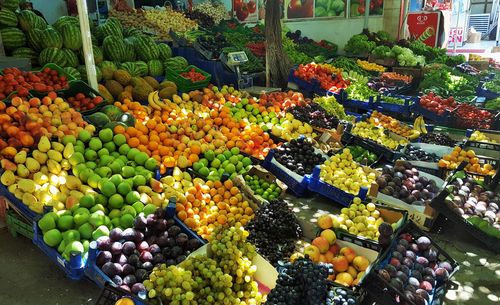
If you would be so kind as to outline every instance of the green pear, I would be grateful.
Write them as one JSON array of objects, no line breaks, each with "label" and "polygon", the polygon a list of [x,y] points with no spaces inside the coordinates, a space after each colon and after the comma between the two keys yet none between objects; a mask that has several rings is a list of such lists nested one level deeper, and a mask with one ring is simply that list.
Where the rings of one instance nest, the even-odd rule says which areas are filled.
[{"label": "green pear", "polygon": [[48,158],[47,154],[42,152],[38,150],[34,150],[32,154],[33,158],[36,160],[41,164],[45,164],[46,163]]},{"label": "green pear", "polygon": [[19,176],[23,178],[27,178],[29,176],[30,172],[26,167],[24,164],[19,164],[17,168],[17,172],[18,176]]},{"label": "green pear", "polygon": [[14,157],[14,162],[17,164],[24,164],[26,162],[27,156],[27,152],[23,150],[21,151],[19,151]]},{"label": "green pear", "polygon": [[48,152],[50,150],[51,146],[51,144],[47,136],[42,136],[38,144],[38,150],[42,152]]},{"label": "green pear", "polygon": [[28,170],[32,173],[36,173],[39,172],[40,168],[41,167],[39,162],[36,159],[29,157],[26,160],[26,166]]}]

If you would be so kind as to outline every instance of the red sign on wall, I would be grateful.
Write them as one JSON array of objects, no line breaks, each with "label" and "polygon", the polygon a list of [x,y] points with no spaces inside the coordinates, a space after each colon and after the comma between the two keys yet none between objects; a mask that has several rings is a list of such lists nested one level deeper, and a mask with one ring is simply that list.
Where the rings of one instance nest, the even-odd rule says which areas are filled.
[{"label": "red sign on wall", "polygon": [[414,12],[408,14],[407,22],[409,31],[411,38],[419,40],[432,47],[437,47],[438,34],[440,18],[440,12]]}]

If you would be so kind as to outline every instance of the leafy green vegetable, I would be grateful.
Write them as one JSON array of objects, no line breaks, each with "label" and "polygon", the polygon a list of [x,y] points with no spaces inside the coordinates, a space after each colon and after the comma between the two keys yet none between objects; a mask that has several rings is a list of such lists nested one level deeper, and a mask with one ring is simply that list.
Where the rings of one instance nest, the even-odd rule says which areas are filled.
[{"label": "leafy green vegetable", "polygon": [[377,58],[390,58],[394,57],[394,55],[391,49],[387,46],[378,46],[373,49],[372,54]]},{"label": "leafy green vegetable", "polygon": [[353,35],[349,40],[344,48],[345,52],[351,54],[365,54],[369,53],[376,47],[376,43],[368,40],[368,36],[367,36],[363,34],[359,34],[357,35]]},{"label": "leafy green vegetable", "polygon": [[494,98],[496,99],[489,100],[485,103],[485,107],[486,109],[495,110],[500,110],[500,97],[498,98]]}]

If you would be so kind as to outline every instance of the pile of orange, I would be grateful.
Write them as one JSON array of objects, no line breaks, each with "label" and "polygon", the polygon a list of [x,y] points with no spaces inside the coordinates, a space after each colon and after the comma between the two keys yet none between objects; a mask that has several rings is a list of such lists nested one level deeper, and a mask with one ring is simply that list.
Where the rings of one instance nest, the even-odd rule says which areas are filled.
[{"label": "pile of orange", "polygon": [[468,163],[465,168],[466,171],[473,173],[481,174],[486,175],[493,175],[497,172],[493,168],[491,164],[486,163],[482,165],[480,164],[479,160],[476,156],[474,150],[465,150],[458,146],[456,146],[450,154],[444,155],[442,159],[438,163],[438,167],[453,170],[457,168],[464,161]]},{"label": "pile of orange", "polygon": [[197,183],[192,187],[187,190],[187,194],[185,198],[176,203],[177,216],[188,226],[199,234],[203,238],[208,240],[212,231],[218,226],[227,224],[231,226],[236,224],[245,225],[253,218],[254,212],[247,201],[243,197],[239,190],[230,179],[223,182],[219,181],[208,181],[203,184]]},{"label": "pile of orange", "polygon": [[133,114],[136,119],[141,121],[145,120],[148,115],[148,112],[146,107],[142,105],[138,102],[132,101],[128,99],[124,99],[122,102],[117,101],[113,104],[124,112],[128,112],[132,114]]}]

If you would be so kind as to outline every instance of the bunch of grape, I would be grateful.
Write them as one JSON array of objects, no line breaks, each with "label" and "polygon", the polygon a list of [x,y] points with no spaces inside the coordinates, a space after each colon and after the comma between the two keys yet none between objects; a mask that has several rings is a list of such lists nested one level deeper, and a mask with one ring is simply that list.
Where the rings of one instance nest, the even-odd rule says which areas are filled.
[{"label": "bunch of grape", "polygon": [[249,233],[239,226],[229,228],[219,227],[212,234],[212,241],[209,245],[207,256],[195,256],[189,257],[183,262],[177,266],[168,266],[164,264],[154,268],[148,280],[144,282],[149,298],[160,297],[165,304],[176,305],[245,304],[261,304],[262,296],[258,291],[258,286],[253,277],[256,271],[256,267],[252,265],[252,259],[256,255],[255,247],[246,241]]},{"label": "bunch of grape", "polygon": [[327,300],[326,305],[355,305],[356,303],[356,297],[353,292],[352,290],[347,289],[340,287],[332,287],[328,292],[328,296]]},{"label": "bunch of grape", "polygon": [[248,240],[256,246],[257,252],[267,259],[275,267],[279,260],[288,259],[292,254],[295,249],[296,242],[302,235],[302,230],[295,214],[288,206],[286,202],[279,200],[274,200],[269,203],[265,203],[256,211],[254,219],[248,224],[247,229],[250,233]]},{"label": "bunch of grape", "polygon": [[327,298],[327,277],[334,272],[330,264],[316,264],[307,258],[301,258],[292,263],[286,263],[280,273],[275,288],[268,294],[266,305],[325,305]]},{"label": "bunch of grape", "polygon": [[325,97],[318,97],[313,100],[314,103],[316,103],[322,107],[327,113],[336,117],[341,120],[349,120],[353,117],[351,116],[346,115],[343,105],[339,103],[338,102],[334,96],[328,96],[330,97],[323,96]]}]

